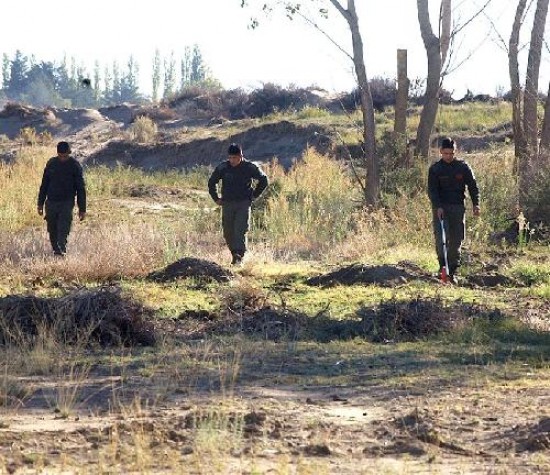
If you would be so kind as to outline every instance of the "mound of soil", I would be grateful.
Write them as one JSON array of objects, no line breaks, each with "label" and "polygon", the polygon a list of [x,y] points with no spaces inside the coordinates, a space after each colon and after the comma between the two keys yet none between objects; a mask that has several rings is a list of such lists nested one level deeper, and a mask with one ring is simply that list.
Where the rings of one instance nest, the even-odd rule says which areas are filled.
[{"label": "mound of soil", "polygon": [[63,343],[69,344],[88,340],[90,344],[95,342],[105,346],[118,345],[154,345],[156,339],[153,325],[146,318],[152,316],[152,311],[129,299],[122,296],[119,287],[103,287],[98,289],[83,289],[58,298],[45,298],[33,296],[8,296],[0,299],[0,342],[4,344],[8,343],[21,344],[33,344],[35,337],[45,330],[62,339]]},{"label": "mound of soil", "polygon": [[153,272],[148,275],[146,279],[158,282],[169,282],[185,278],[194,278],[202,282],[227,282],[233,277],[233,273],[217,264],[203,259],[186,257],[179,260],[158,271]]},{"label": "mound of soil", "polygon": [[59,109],[53,108],[41,109],[23,105],[9,103],[0,113],[0,135],[6,135],[11,139],[15,139],[23,127],[31,127],[38,133],[47,131],[54,136],[66,136],[79,133],[90,127],[96,130],[98,125],[101,128],[109,128],[110,121],[95,109]]},{"label": "mound of soil", "polygon": [[502,274],[498,273],[478,273],[470,275],[466,278],[466,283],[473,286],[490,288],[493,287],[520,287],[524,285],[517,280]]},{"label": "mound of soil", "polygon": [[110,141],[101,149],[91,154],[85,159],[87,163],[114,166],[118,163],[123,165],[137,167],[148,170],[187,169],[197,166],[209,166],[216,165],[226,157],[227,148],[232,141],[243,144],[246,156],[251,160],[261,162],[270,162],[275,156],[284,167],[290,167],[294,160],[301,158],[308,147],[313,147],[322,152],[326,152],[330,144],[326,137],[330,132],[318,126],[311,125],[306,127],[286,121],[261,125],[223,139],[213,137],[185,142],[172,142],[149,144],[139,144],[117,140]]},{"label": "mound of soil", "polygon": [[393,287],[397,285],[404,284],[412,280],[434,280],[429,274],[415,264],[403,260],[396,265],[379,265],[373,266],[357,263],[338,269],[329,273],[311,278],[305,282],[309,285],[314,286],[329,287],[339,285],[350,285],[362,284],[369,285],[374,284],[387,287]]}]

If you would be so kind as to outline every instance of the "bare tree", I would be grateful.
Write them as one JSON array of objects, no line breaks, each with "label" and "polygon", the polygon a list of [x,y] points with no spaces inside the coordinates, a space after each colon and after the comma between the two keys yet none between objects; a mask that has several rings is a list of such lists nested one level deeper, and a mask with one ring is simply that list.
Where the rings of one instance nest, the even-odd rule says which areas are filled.
[{"label": "bare tree", "polygon": [[518,56],[519,52],[520,34],[528,7],[527,0],[519,0],[516,11],[509,43],[509,70],[512,93],[513,117],[513,126],[515,146],[515,171],[518,176],[519,206],[522,211],[529,215],[530,191],[530,184],[541,165],[540,161],[547,155],[545,151],[549,148],[550,140],[550,100],[546,101],[545,120],[543,126],[540,145],[541,152],[539,155],[538,122],[538,86],[545,25],[549,6],[549,0],[537,0],[530,40],[527,69],[525,81],[525,89],[522,93]]},{"label": "bare tree", "polygon": [[[420,121],[417,131],[417,154],[424,157],[428,157],[430,146],[430,137],[436,119],[439,103],[439,95],[440,91],[443,57],[446,57],[450,43],[451,5],[451,0],[443,0],[442,5],[440,18],[441,32],[441,38],[435,35],[431,23],[429,11],[429,0],[417,0],[418,18],[423,42],[426,50],[428,61],[428,71],[423,109],[422,109]],[[445,14],[445,20],[442,19]]]},{"label": "bare tree", "polygon": [[545,111],[542,129],[541,133],[540,148],[540,153],[542,157],[550,157],[550,84],[545,104]]},{"label": "bare tree", "polygon": [[524,129],[527,141],[528,150],[531,157],[536,157],[538,154],[538,117],[537,112],[539,75],[544,34],[549,4],[549,0],[538,0],[532,29],[527,68],[524,98]]},{"label": "bare tree", "polygon": [[519,66],[519,54],[520,32],[527,6],[527,0],[519,0],[513,24],[508,48],[509,70],[511,85],[513,124],[513,129],[515,148],[515,170],[518,174],[518,162],[522,156],[524,159],[527,155],[527,143],[523,127],[522,112],[522,89],[520,81]]},{"label": "bare tree", "polygon": [[[277,5],[283,7],[289,16],[298,15],[324,35],[353,61],[357,84],[360,95],[360,99],[363,123],[363,149],[367,172],[366,185],[363,189],[365,194],[365,204],[375,206],[379,203],[380,195],[380,186],[379,161],[376,155],[375,123],[373,102],[364,59],[364,50],[355,0],[346,0],[346,7],[338,0],[328,0],[347,22],[351,33],[352,47],[353,51],[351,55],[339,45],[318,25],[314,19],[301,12],[302,3],[273,0],[271,4],[271,8]],[[327,9],[319,8],[318,11],[322,16],[328,13]],[[249,3],[245,0],[241,0],[241,6],[245,6]],[[263,10],[269,10],[269,4],[265,2]],[[257,27],[257,21],[252,25]]]},{"label": "bare tree", "polygon": [[487,0],[466,20],[459,25],[453,25],[453,5],[452,0],[441,0],[439,19],[439,37],[435,34],[431,23],[429,11],[429,0],[417,0],[418,19],[422,37],[428,58],[428,72],[424,100],[424,104],[419,125],[417,131],[417,155],[425,157],[429,156],[431,134],[434,126],[439,106],[439,97],[444,77],[457,69],[475,54],[473,50],[459,64],[454,64],[453,51],[453,44],[457,37],[461,33],[478,17],[483,13],[493,0]]}]

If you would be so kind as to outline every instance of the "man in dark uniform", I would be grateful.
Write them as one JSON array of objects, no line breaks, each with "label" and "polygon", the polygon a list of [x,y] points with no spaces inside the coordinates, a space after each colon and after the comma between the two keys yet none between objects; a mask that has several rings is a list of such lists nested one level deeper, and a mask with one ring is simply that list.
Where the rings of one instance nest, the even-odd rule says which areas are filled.
[{"label": "man in dark uniform", "polygon": [[444,226],[447,239],[448,277],[450,282],[457,283],[456,272],[460,264],[461,248],[465,235],[465,191],[467,186],[473,205],[473,213],[476,217],[480,215],[479,198],[479,191],[473,171],[466,162],[455,158],[456,145],[452,138],[445,138],[441,141],[440,150],[441,159],[430,167],[428,178],[428,193],[432,205],[433,221],[437,253],[440,269],[444,269],[445,263],[440,220],[444,220]]},{"label": "man in dark uniform", "polygon": [[57,156],[52,158],[47,162],[43,175],[38,197],[37,210],[39,215],[44,215],[44,205],[45,207],[45,218],[54,255],[63,257],[66,253],[67,239],[71,228],[75,198],[78,206],[80,220],[84,220],[86,213],[86,191],[82,168],[76,159],[70,156],[71,151],[68,142],[58,142],[57,147]]},{"label": "man in dark uniform", "polygon": [[[232,264],[236,265],[241,263],[247,249],[246,242],[246,235],[249,227],[250,211],[252,201],[260,196],[268,184],[268,178],[258,166],[244,158],[241,147],[234,143],[229,146],[228,153],[228,159],[217,166],[210,177],[208,184],[209,193],[214,201],[222,207],[222,224],[224,237],[232,256]],[[221,180],[221,197],[218,193],[217,185]],[[251,180],[256,180],[257,184],[254,188]]]}]

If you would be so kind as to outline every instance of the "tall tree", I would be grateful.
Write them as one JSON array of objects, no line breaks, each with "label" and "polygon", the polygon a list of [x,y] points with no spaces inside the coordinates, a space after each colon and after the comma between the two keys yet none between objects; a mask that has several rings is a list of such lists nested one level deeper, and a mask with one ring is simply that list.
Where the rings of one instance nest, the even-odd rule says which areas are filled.
[{"label": "tall tree", "polygon": [[180,63],[180,90],[185,89],[191,82],[191,70],[192,52],[190,47],[186,46],[184,50],[184,55]]},{"label": "tall tree", "polygon": [[515,172],[518,173],[518,166],[519,160],[524,161],[527,156],[527,142],[523,127],[522,110],[523,97],[520,77],[519,66],[520,32],[527,6],[527,0],[519,0],[512,28],[508,49],[508,63],[511,86],[512,106],[512,118],[515,149]]},{"label": "tall tree", "polygon": [[206,77],[206,70],[201,51],[198,45],[194,45],[193,50],[191,61],[191,67],[189,80],[191,84],[198,84],[204,81]]},{"label": "tall tree", "polygon": [[10,67],[9,79],[7,88],[10,96],[15,99],[19,98],[25,88],[25,84],[29,67],[29,58],[23,54],[20,50],[17,50],[13,59],[11,62]]},{"label": "tall tree", "polygon": [[174,52],[172,52],[169,58],[165,58],[164,63],[164,91],[163,98],[170,98],[175,93],[176,77],[176,64],[174,56]]},{"label": "tall tree", "polygon": [[[301,13],[302,2],[281,2],[275,0],[271,2],[271,6],[283,6],[288,16],[298,15],[326,36],[334,44],[350,58],[353,63],[360,99],[363,131],[363,152],[367,172],[366,185],[362,185],[366,204],[374,207],[379,203],[380,195],[380,183],[379,160],[376,154],[375,124],[373,103],[364,58],[364,50],[362,37],[359,26],[359,18],[357,12],[355,0],[346,0],[346,6],[340,0],[328,0],[327,6],[332,6],[346,21],[351,34],[352,54],[348,53],[320,28],[314,19]],[[321,16],[326,16],[329,10],[323,7],[321,3],[314,0],[310,0]],[[247,0],[241,0],[241,6],[247,6]],[[269,10],[269,4],[264,3],[263,10]],[[257,27],[257,20],[252,24]]]},{"label": "tall tree", "polygon": [[99,61],[96,60],[94,64],[93,85],[93,90],[94,100],[96,104],[96,107],[100,105],[101,101],[101,90],[100,86],[101,80],[101,73]]},{"label": "tall tree", "polygon": [[159,91],[161,83],[162,71],[161,72],[162,64],[161,58],[160,51],[156,48],[155,53],[153,60],[152,83],[152,99],[154,103],[158,102],[159,98]]},{"label": "tall tree", "polygon": [[122,76],[121,83],[121,101],[126,101],[130,102],[138,100],[139,96],[138,77],[139,71],[139,67],[134,58],[131,55],[127,63],[127,68],[126,73]]},{"label": "tall tree", "polygon": [[549,4],[549,0],[538,0],[532,29],[527,68],[524,98],[524,130],[530,155],[534,157],[538,154],[538,116],[537,112],[538,98],[538,88],[542,49]]},{"label": "tall tree", "polygon": [[10,70],[11,66],[11,62],[7,54],[5,52],[2,57],[2,89],[6,90],[9,86]]},{"label": "tall tree", "polygon": [[417,153],[424,157],[428,157],[431,143],[431,135],[438,111],[442,69],[447,56],[450,43],[451,5],[451,0],[443,0],[441,9],[440,22],[441,37],[436,36],[432,28],[429,9],[429,0],[417,0],[418,19],[421,33],[428,60],[428,71],[424,101],[417,133]]}]

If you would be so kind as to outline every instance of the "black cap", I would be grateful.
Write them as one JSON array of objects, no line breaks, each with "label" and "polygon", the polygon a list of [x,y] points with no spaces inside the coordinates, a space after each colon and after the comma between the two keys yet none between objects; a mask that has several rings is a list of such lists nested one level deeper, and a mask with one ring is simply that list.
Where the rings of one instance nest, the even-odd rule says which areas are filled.
[{"label": "black cap", "polygon": [[231,143],[228,149],[228,154],[231,155],[242,155],[242,150],[241,146],[235,143]]},{"label": "black cap", "polygon": [[440,143],[440,148],[443,149],[455,149],[455,142],[452,138],[448,137],[446,137],[442,139]]},{"label": "black cap", "polygon": [[57,144],[57,152],[60,153],[71,153],[71,151],[69,143],[64,141],[62,141]]}]

